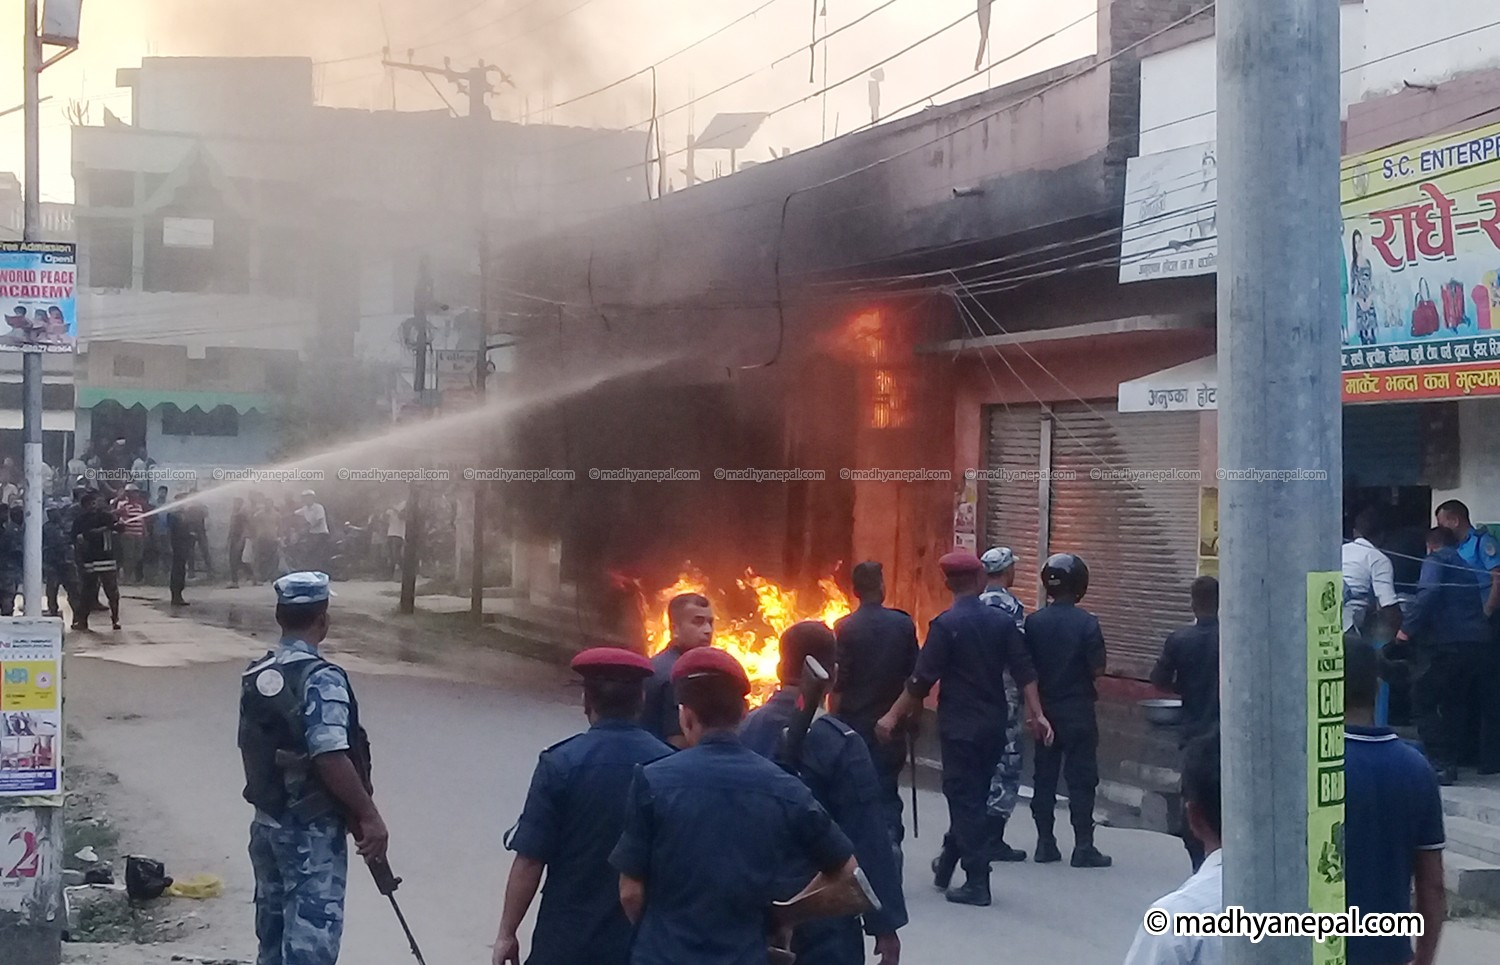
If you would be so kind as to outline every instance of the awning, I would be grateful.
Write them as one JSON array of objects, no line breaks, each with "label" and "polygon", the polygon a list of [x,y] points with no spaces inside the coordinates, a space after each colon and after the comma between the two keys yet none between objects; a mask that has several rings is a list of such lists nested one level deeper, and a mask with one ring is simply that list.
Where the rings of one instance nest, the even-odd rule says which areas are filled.
[{"label": "awning", "polygon": [[266,395],[250,393],[178,391],[89,386],[81,386],[76,389],[77,408],[92,408],[103,402],[114,401],[127,409],[139,405],[149,410],[164,405],[173,405],[184,412],[195,407],[207,413],[222,406],[229,406],[242,414],[255,410],[266,412],[272,407],[272,398]]},{"label": "awning", "polygon": [[[75,412],[71,410],[43,410],[42,429],[46,432],[58,431],[65,432],[75,432]],[[23,412],[18,409],[0,409],[0,430],[19,430],[23,428]]]},{"label": "awning", "polygon": [[1217,410],[1217,358],[1212,355],[1119,384],[1118,412],[1187,411]]}]

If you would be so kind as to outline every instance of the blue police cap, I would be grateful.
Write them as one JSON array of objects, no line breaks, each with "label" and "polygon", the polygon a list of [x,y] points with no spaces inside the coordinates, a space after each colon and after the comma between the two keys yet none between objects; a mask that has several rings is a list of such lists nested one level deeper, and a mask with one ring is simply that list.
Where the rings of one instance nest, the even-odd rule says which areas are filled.
[{"label": "blue police cap", "polygon": [[294,605],[303,605],[327,601],[332,594],[329,587],[330,579],[326,573],[313,571],[293,572],[277,579],[273,584],[279,604]]}]

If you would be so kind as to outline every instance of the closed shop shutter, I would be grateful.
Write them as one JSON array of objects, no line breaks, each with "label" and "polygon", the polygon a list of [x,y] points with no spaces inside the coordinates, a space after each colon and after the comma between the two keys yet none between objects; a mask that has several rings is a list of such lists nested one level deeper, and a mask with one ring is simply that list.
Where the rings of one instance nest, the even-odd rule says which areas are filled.
[{"label": "closed shop shutter", "polygon": [[1356,487],[1415,486],[1423,482],[1423,460],[1422,403],[1396,404],[1385,403],[1343,407],[1343,443],[1344,475],[1349,484]]},{"label": "closed shop shutter", "polygon": [[[1090,567],[1091,583],[1084,605],[1100,619],[1109,655],[1110,674],[1146,679],[1168,632],[1192,619],[1187,590],[1197,571],[1199,482],[1199,415],[1195,413],[1117,413],[1073,403],[1054,406],[1049,537],[1050,551],[1079,554]],[[1190,474],[1184,479],[1091,479],[1091,470],[1125,470],[1144,471],[1183,470]]]},{"label": "closed shop shutter", "polygon": [[1017,556],[1017,578],[1014,592],[1030,611],[1035,609],[1040,567],[1038,545],[1039,494],[1037,477],[1040,467],[1043,412],[1039,406],[995,406],[989,410],[986,467],[989,472],[985,488],[985,542],[979,548],[981,553],[990,546],[1002,545],[1010,547]]}]

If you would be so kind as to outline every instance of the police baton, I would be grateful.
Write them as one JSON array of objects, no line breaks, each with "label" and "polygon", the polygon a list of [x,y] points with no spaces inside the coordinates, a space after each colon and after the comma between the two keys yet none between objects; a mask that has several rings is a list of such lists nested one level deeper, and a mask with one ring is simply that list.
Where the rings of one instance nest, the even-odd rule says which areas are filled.
[{"label": "police baton", "polygon": [[424,958],[394,894],[403,880],[395,876],[388,862],[384,857],[367,861],[369,869],[380,894],[388,898],[412,951],[419,965],[427,965]]},{"label": "police baton", "polygon": [[910,788],[913,838],[919,838],[918,797],[917,791],[918,767],[916,752],[916,728],[914,724],[907,732],[907,739],[908,757],[911,769]]}]

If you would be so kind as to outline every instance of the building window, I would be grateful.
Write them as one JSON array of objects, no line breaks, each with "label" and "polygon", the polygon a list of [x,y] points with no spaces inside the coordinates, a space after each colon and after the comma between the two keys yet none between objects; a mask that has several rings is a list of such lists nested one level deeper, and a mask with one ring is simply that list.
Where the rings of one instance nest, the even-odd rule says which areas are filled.
[{"label": "building window", "polygon": [[239,413],[231,406],[219,406],[208,413],[197,407],[184,411],[171,404],[162,407],[162,431],[165,436],[196,436],[231,437],[239,435]]},{"label": "building window", "polygon": [[143,378],[145,374],[145,360],[141,357],[129,355],[114,355],[113,360],[113,375],[117,377],[130,378]]},{"label": "building window", "polygon": [[213,219],[166,216],[162,220],[162,243],[164,247],[210,249],[214,248],[214,223]]},{"label": "building window", "polygon": [[127,221],[105,220],[84,220],[79,223],[80,234],[86,256],[87,284],[91,288],[129,289],[133,282],[133,226]]}]

